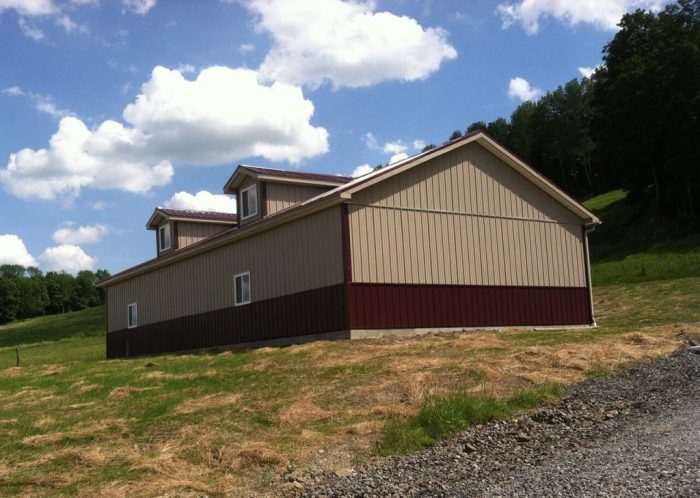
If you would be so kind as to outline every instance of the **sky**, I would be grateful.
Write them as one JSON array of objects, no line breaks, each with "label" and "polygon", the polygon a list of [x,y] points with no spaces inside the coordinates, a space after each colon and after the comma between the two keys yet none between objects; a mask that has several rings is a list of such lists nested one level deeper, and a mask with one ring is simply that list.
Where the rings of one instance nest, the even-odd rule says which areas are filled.
[{"label": "sky", "polygon": [[602,49],[614,35],[621,15],[639,8],[659,10],[663,0],[347,0],[0,0],[0,264],[33,265],[44,271],[110,270],[113,274],[155,256],[154,232],[144,229],[156,206],[233,212],[235,201],[221,190],[238,163],[351,176],[415,154],[427,143],[441,144],[456,128],[463,131],[471,123],[509,116],[522,101],[535,99],[569,80],[589,75],[602,60]]}]

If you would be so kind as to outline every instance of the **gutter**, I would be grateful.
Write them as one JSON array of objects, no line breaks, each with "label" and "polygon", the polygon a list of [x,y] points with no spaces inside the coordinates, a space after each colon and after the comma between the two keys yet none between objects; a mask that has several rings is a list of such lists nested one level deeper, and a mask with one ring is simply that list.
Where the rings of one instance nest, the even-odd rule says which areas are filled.
[{"label": "gutter", "polygon": [[[596,327],[597,325],[594,313],[592,285],[589,248],[588,241],[588,234],[595,231],[596,225],[584,225],[583,230],[586,276],[586,281],[588,289],[589,297],[590,314],[592,322],[592,326]],[[598,223],[602,223],[599,220]]]}]

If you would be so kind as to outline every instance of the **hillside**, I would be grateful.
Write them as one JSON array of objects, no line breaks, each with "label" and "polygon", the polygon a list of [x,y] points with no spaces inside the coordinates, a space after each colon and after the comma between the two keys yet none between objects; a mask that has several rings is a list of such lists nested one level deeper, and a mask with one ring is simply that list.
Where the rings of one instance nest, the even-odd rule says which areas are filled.
[{"label": "hillside", "polygon": [[595,212],[603,221],[590,236],[589,240],[592,268],[592,278],[594,286],[673,279],[695,276],[700,276],[700,232],[682,223],[673,224],[661,221],[648,209],[640,209],[627,202],[627,193],[621,190],[616,190],[585,200],[584,205]]}]

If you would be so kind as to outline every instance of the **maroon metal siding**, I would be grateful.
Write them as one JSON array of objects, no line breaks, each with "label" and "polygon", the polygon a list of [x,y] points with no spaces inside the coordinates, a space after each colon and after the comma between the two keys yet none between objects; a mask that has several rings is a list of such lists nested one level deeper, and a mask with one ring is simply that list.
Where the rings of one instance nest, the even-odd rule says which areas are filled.
[{"label": "maroon metal siding", "polygon": [[348,288],[350,329],[377,329],[463,327],[520,326],[572,325],[587,325],[592,323],[590,312],[588,288],[582,287],[534,287],[372,284],[360,283],[349,283]]},{"label": "maroon metal siding", "polygon": [[346,285],[342,284],[298,293],[236,307],[231,307],[219,310],[107,333],[107,358],[135,356],[222,346],[255,341],[270,340],[344,330],[348,329]]}]

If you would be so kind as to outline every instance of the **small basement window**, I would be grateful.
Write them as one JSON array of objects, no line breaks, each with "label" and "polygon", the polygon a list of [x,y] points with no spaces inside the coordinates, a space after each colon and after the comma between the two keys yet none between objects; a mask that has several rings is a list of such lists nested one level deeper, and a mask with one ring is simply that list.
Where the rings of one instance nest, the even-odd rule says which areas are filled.
[{"label": "small basement window", "polygon": [[134,328],[138,326],[138,317],[137,304],[133,303],[128,305],[128,328]]},{"label": "small basement window", "polygon": [[253,185],[241,191],[241,201],[242,219],[250,218],[257,215],[257,196],[256,187],[257,186]]},{"label": "small basement window", "polygon": [[171,248],[171,243],[170,224],[168,223],[158,228],[159,249],[161,252],[167,250]]},{"label": "small basement window", "polygon": [[251,302],[251,285],[250,272],[246,272],[234,276],[235,290],[235,306],[247,304]]}]

